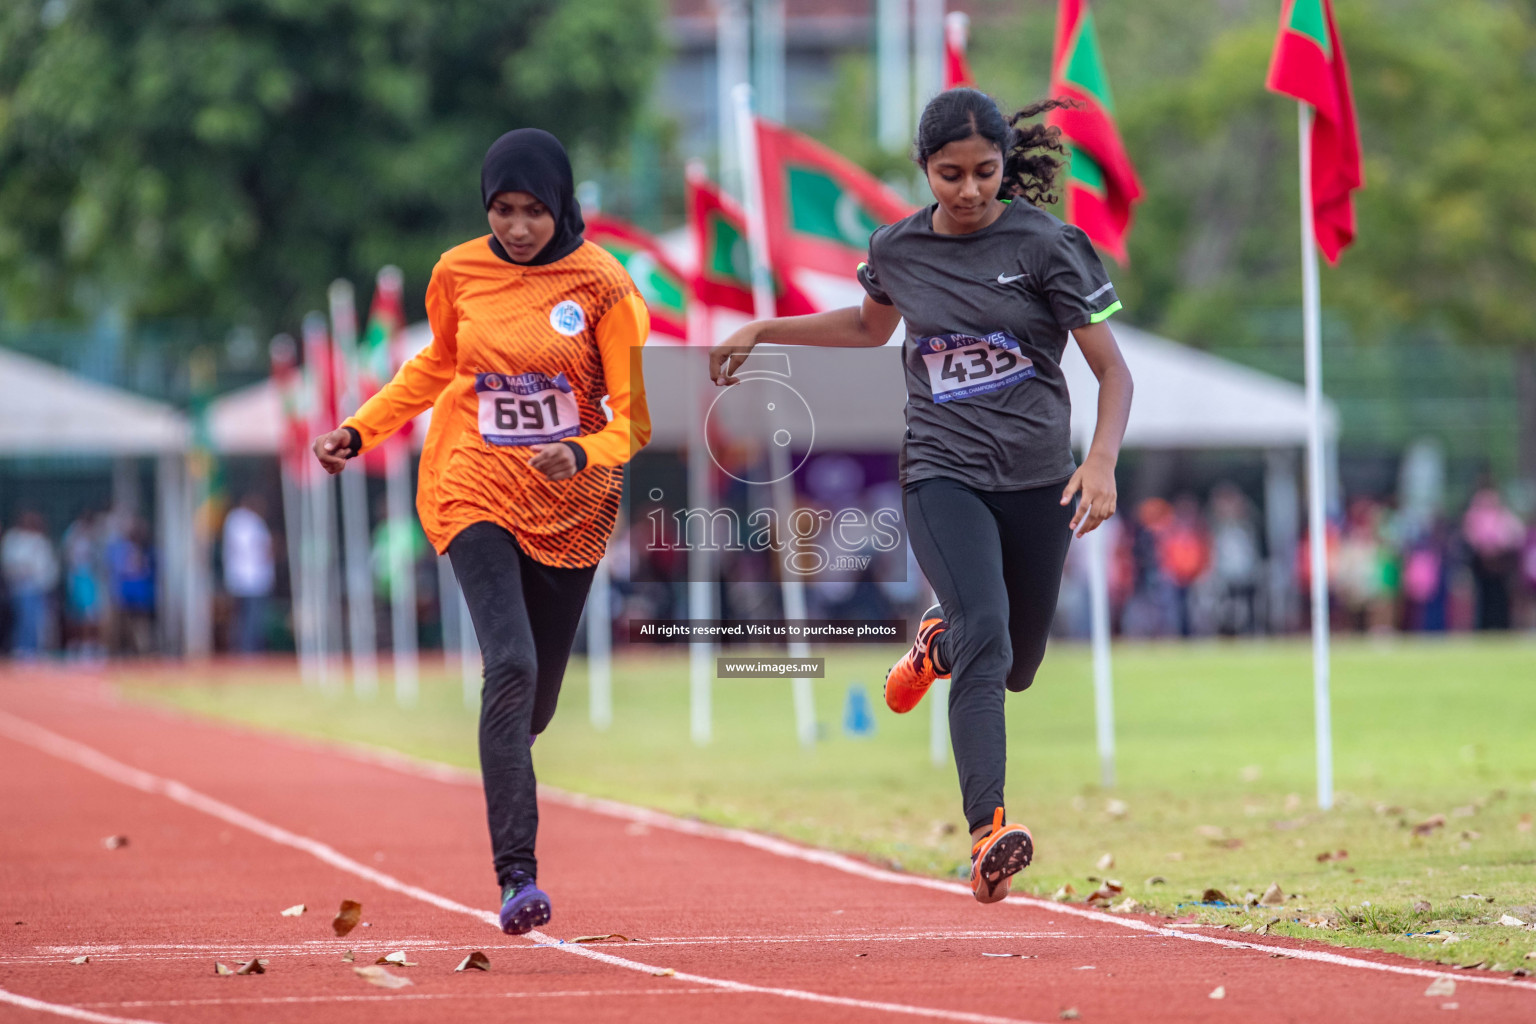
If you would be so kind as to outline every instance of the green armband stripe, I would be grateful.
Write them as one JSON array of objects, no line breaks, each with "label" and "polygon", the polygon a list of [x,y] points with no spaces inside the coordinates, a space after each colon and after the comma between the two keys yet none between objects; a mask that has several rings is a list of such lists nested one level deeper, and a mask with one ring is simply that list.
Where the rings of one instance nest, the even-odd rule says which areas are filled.
[{"label": "green armband stripe", "polygon": [[1122,303],[1118,300],[1101,311],[1092,315],[1089,322],[1092,324],[1096,324],[1106,319],[1122,308]]}]

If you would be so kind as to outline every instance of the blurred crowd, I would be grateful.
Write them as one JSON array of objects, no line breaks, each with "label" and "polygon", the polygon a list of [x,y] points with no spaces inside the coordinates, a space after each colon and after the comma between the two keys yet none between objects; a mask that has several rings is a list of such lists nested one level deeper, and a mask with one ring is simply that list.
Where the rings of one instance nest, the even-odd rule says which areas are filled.
[{"label": "blurred crowd", "polygon": [[[1360,632],[1536,629],[1536,521],[1524,522],[1493,486],[1482,486],[1455,517],[1400,510],[1390,501],[1356,496],[1326,536],[1331,620],[1334,630]],[[1287,551],[1271,551],[1257,507],[1236,485],[1220,484],[1203,503],[1193,494],[1143,499],[1104,526],[1110,552],[1109,593],[1113,630],[1124,637],[1166,637],[1284,633],[1307,628],[1310,563],[1307,536]],[[157,555],[145,520],[98,507],[84,509],[57,535],[38,511],[22,508],[0,534],[0,649],[26,660],[57,652],[82,660],[156,653]],[[251,493],[225,515],[217,541],[214,609],[220,650],[250,652],[291,645],[284,552],[260,493]],[[875,552],[867,568],[826,573],[804,588],[807,617],[867,620],[914,618],[926,605],[929,594],[907,544],[892,552]],[[645,510],[639,509],[630,528],[620,527],[611,554],[614,634],[622,642],[630,619],[687,618],[687,552],[639,543]],[[783,614],[777,569],[769,552],[725,552],[714,592],[715,618],[772,619]],[[430,631],[439,621],[435,559],[417,530],[392,532],[382,520],[372,539],[379,638],[388,643],[389,546],[403,543],[412,549],[421,624]],[[1064,576],[1057,615],[1057,634],[1082,638],[1090,632],[1087,546],[1073,544]],[[879,508],[900,506],[894,484],[801,497],[810,506]]]},{"label": "blurred crowd", "polygon": [[[1341,521],[1330,523],[1326,541],[1331,626],[1341,632],[1426,632],[1536,628],[1536,521],[1526,525],[1491,485],[1478,488],[1458,518],[1398,509],[1393,502],[1362,496],[1350,500]],[[1214,488],[1204,506],[1194,495],[1144,499],[1111,525],[1110,601],[1115,628],[1122,635],[1143,637],[1233,635],[1305,629],[1310,620],[1310,539],[1305,532],[1291,554],[1268,551],[1257,511],[1240,489],[1225,483]],[[1058,631],[1079,636],[1088,634],[1088,574],[1084,548],[1075,544],[1064,580]]]},{"label": "blurred crowd", "polygon": [[139,516],[115,514],[100,508],[89,508],[81,512],[57,538],[50,536],[44,517],[36,510],[22,509],[0,538],[0,644],[21,660],[60,650],[78,658],[95,659],[111,654],[143,655],[155,649],[156,561],[149,525]]}]

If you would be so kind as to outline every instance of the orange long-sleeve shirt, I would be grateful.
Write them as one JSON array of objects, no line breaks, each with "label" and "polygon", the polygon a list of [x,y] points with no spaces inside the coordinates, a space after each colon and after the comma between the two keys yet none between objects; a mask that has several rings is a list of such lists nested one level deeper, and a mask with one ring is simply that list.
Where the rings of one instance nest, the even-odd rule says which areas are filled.
[{"label": "orange long-sleeve shirt", "polygon": [[[650,328],[648,309],[619,261],[590,241],[565,258],[546,265],[519,265],[498,258],[484,235],[445,252],[434,269],[425,301],[434,339],[342,425],[357,429],[365,452],[429,407],[434,411],[421,457],[417,508],[426,535],[440,554],[458,532],[478,520],[504,525],[536,562],[561,567],[588,567],[600,562],[616,522],[624,465],[649,439],[651,431],[639,355]],[[586,454],[586,466],[571,478],[557,483],[529,466],[532,443],[573,440]],[[613,417],[610,422],[600,403],[606,394]]]}]

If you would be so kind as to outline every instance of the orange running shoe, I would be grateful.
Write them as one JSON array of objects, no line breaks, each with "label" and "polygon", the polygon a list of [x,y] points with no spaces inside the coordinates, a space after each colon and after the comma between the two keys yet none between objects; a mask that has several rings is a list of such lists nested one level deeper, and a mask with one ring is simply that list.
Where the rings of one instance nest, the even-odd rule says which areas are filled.
[{"label": "orange running shoe", "polygon": [[1010,891],[1010,878],[1031,863],[1033,852],[1032,835],[1025,826],[1014,824],[1004,825],[1004,808],[997,807],[991,830],[974,843],[971,856],[972,860],[971,883],[974,897],[981,903],[997,902],[1005,898]]},{"label": "orange running shoe", "polygon": [[948,678],[949,672],[939,673],[930,652],[935,638],[947,628],[940,605],[935,604],[923,613],[916,639],[909,651],[900,658],[887,673],[884,689],[885,702],[890,709],[897,713],[906,713],[917,706],[936,678]]}]

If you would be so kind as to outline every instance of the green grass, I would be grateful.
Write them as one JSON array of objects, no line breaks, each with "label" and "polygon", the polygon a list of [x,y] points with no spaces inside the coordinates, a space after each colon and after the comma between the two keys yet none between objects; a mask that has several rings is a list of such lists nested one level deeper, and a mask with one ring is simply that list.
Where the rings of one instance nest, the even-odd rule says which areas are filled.
[{"label": "green grass", "polygon": [[[1315,809],[1310,658],[1306,644],[1120,644],[1115,652],[1119,784],[1110,792],[1098,788],[1089,657],[1081,647],[1055,645],[1033,690],[1008,698],[1010,818],[1030,823],[1040,850],[1020,887],[1048,896],[1070,883],[1081,901],[1107,875],[1147,909],[1204,921],[1390,950],[1446,963],[1535,968],[1536,931],[1495,924],[1503,913],[1536,922],[1536,700],[1536,647],[1528,639],[1341,642],[1333,655],[1337,806],[1326,814]],[[601,734],[587,723],[585,665],[572,663],[561,712],[535,750],[540,779],[558,786],[854,852],[912,871],[951,876],[965,869],[968,845],[953,768],[928,762],[928,706],[901,718],[878,707],[880,683],[894,650],[830,647],[816,697],[824,740],[806,751],[795,742],[788,682],[716,680],[714,742],[702,748],[689,742],[687,657],[668,653],[627,656],[615,668],[614,726]],[[189,710],[296,733],[372,743],[467,767],[476,766],[474,713],[463,706],[456,675],[427,672],[420,708],[405,714],[386,699],[366,702],[304,690],[291,675],[268,668],[225,672],[212,682],[191,668],[179,676],[121,674],[127,694]],[[849,739],[841,731],[842,705],[850,681],[862,681],[877,709],[875,736]],[[1204,889],[1217,888],[1239,903],[1273,883],[1290,897],[1282,907],[1222,908],[1198,905]],[[1438,813],[1447,823],[1420,837],[1410,827]],[[1317,854],[1341,850],[1348,856],[1319,862]],[[1108,871],[1095,867],[1105,853],[1115,858]]]}]

